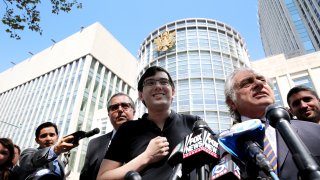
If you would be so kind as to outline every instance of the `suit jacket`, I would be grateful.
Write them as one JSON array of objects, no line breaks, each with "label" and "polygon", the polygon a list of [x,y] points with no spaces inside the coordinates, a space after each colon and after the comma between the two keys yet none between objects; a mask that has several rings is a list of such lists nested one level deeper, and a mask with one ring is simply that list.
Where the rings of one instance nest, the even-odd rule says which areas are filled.
[{"label": "suit jacket", "polygon": [[[48,169],[52,171],[54,171],[54,167],[53,162],[55,158],[50,159],[48,158],[50,146],[46,148],[39,149],[29,148],[27,149],[22,152],[19,161],[20,159],[20,166],[23,171],[23,173],[21,174],[19,179],[23,179],[27,177],[31,174],[35,172],[40,169]],[[60,179],[65,179],[64,164],[57,158],[60,167],[62,178]]]},{"label": "suit jacket", "polygon": [[90,141],[88,145],[87,151],[83,168],[80,175],[80,180],[96,180],[97,175],[100,167],[100,165],[107,151],[108,146],[112,137],[113,130],[107,134],[98,137],[91,140]]},{"label": "suit jacket", "polygon": [[[311,154],[320,166],[320,125],[312,122],[302,121],[296,120],[292,120],[291,122],[291,126],[296,133],[309,150]],[[279,173],[278,175],[281,180],[296,180],[297,178],[298,169],[295,164],[291,154],[283,139],[278,131],[277,132],[277,149],[278,167]]]}]

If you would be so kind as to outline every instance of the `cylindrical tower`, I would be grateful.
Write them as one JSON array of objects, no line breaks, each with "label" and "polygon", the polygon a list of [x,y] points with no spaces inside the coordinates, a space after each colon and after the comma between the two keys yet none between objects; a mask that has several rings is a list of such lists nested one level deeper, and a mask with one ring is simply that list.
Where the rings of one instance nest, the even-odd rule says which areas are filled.
[{"label": "cylindrical tower", "polygon": [[[249,66],[248,52],[244,42],[240,35],[231,27],[223,23],[211,19],[195,18],[190,19],[184,19],[169,23],[157,29],[148,36],[143,42],[140,47],[139,54],[139,71],[138,80],[147,67],[155,65],[163,67],[170,73],[176,85],[176,95],[173,101],[172,109],[180,113],[198,115],[206,120],[209,125],[214,131],[219,132],[230,127],[231,119],[225,102],[224,91],[224,87],[225,79],[236,67]],[[138,106],[141,114],[147,110],[141,102]]]}]

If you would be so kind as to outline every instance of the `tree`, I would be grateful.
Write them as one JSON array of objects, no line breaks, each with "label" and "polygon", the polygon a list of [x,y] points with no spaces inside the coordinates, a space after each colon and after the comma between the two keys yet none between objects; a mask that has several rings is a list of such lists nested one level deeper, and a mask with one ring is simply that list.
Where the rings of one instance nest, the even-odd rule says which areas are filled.
[{"label": "tree", "polygon": [[[7,26],[6,32],[9,33],[11,38],[22,39],[16,31],[22,31],[26,27],[32,31],[38,32],[41,36],[42,30],[39,24],[40,22],[40,13],[38,9],[38,5],[42,2],[39,0],[2,0],[6,6],[6,11],[2,18],[2,23]],[[78,9],[82,8],[82,3],[78,2],[78,0],[50,0],[52,7],[51,12],[54,14],[58,14],[61,12],[65,12],[67,13],[72,10],[73,7]]]}]

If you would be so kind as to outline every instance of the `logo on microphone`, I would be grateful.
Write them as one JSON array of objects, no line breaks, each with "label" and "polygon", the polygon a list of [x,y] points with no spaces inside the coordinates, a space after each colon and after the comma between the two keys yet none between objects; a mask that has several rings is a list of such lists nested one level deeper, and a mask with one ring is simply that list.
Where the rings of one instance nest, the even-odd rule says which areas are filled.
[{"label": "logo on microphone", "polygon": [[203,131],[203,133],[199,132],[201,133],[195,135],[195,133],[193,133],[187,136],[186,139],[184,149],[183,158],[186,158],[201,151],[203,151],[217,158],[218,158],[217,153],[219,144],[213,139],[213,135],[207,131]]}]

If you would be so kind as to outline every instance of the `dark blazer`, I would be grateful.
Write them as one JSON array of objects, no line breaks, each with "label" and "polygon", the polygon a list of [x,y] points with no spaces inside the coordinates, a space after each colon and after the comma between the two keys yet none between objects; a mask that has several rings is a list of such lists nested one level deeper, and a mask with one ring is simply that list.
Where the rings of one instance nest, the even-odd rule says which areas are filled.
[{"label": "dark blazer", "polygon": [[[318,124],[311,122],[295,120],[291,120],[291,126],[299,137],[309,150],[319,165],[320,165],[320,124]],[[289,150],[279,132],[277,130],[277,146],[278,170],[280,170],[278,175],[281,180],[296,180],[297,178],[298,169],[295,164],[293,158],[292,160],[292,155]]]},{"label": "dark blazer", "polygon": [[[54,171],[54,167],[53,162],[55,159],[49,159],[48,157],[50,146],[46,148],[39,149],[29,148],[27,149],[22,152],[19,161],[20,159],[20,166],[24,173],[21,174],[19,178],[20,179],[28,177],[31,174],[35,172],[40,169],[48,169],[52,171]],[[64,164],[58,159],[62,177],[60,178],[65,180]]]},{"label": "dark blazer", "polygon": [[99,171],[100,165],[105,155],[112,136],[113,131],[112,131],[107,134],[98,137],[91,140],[88,144],[88,146],[84,164],[80,174],[80,180],[96,180],[97,175]]}]

